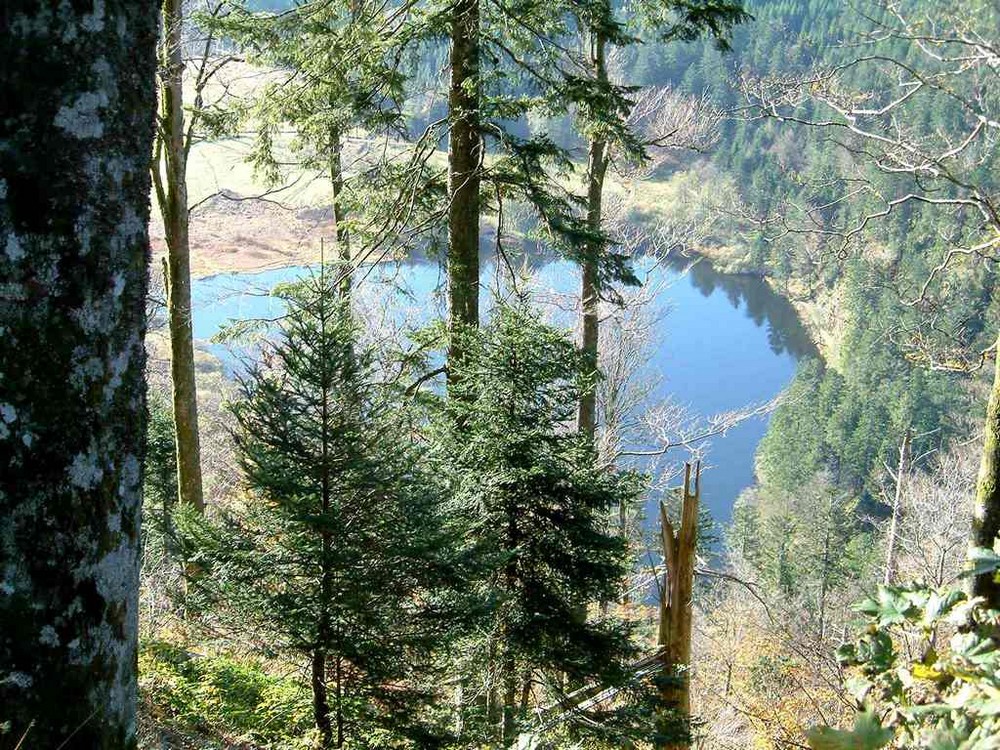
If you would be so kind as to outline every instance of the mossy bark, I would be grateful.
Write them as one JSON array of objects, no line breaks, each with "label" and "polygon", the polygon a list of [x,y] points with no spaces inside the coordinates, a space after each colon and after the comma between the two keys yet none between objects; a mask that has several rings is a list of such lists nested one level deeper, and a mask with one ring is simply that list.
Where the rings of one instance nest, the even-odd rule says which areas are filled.
[{"label": "mossy bark", "polygon": [[145,432],[144,347],[150,172],[155,90],[157,3],[122,0],[64,3],[8,0],[0,13],[0,85],[6,106],[0,107],[0,720],[11,724],[0,745],[12,746],[27,733],[22,747],[106,750],[135,747],[137,607],[140,506]]},{"label": "mossy bark", "polygon": [[[1000,338],[998,338],[993,384],[987,407],[984,431],[984,442],[973,515],[971,545],[993,549],[1000,532]],[[990,608],[1000,609],[1000,583],[996,582],[992,573],[972,577],[971,588],[973,595],[985,597]]]},{"label": "mossy bark", "polygon": [[167,294],[171,351],[172,403],[176,438],[178,501],[201,512],[204,507],[192,318],[188,195],[186,185],[187,151],[182,86],[184,63],[182,44],[183,13],[181,0],[163,0],[163,38],[161,42],[160,93],[161,105],[159,136],[161,140],[165,182],[162,186],[157,181],[157,195],[163,217],[167,247]]}]

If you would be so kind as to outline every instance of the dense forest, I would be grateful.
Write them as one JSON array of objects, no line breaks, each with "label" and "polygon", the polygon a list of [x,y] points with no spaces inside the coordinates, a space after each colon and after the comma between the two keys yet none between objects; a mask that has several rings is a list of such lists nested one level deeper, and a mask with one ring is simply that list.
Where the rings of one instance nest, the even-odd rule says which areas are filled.
[{"label": "dense forest", "polygon": [[[0,426],[0,750],[84,748],[553,748],[987,749],[1000,747],[1000,296],[997,292],[1000,8],[988,0],[801,0],[451,0],[184,0],[45,3],[11,0],[0,16]],[[670,286],[682,284],[751,320],[771,355],[794,367],[767,398],[704,414],[672,393],[684,376],[739,395],[763,375],[750,360],[711,359],[724,317],[681,331]],[[726,466],[725,441],[752,440],[752,480]],[[205,333],[206,310],[229,297],[246,306]],[[741,484],[738,498],[712,494],[726,476]],[[264,270],[281,272],[265,290],[245,286]],[[681,371],[693,348],[711,373]],[[664,358],[662,336],[679,339],[681,358]]]}]

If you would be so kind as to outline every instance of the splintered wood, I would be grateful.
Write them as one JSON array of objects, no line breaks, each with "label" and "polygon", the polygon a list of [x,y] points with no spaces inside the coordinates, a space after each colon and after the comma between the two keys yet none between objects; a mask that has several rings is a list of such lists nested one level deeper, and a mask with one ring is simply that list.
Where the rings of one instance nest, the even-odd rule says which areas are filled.
[{"label": "splintered wood", "polygon": [[[690,692],[688,672],[691,654],[692,616],[692,593],[695,562],[700,493],[700,461],[693,466],[685,463],[684,486],[680,488],[682,497],[680,527],[676,532],[670,520],[665,500],[660,502],[661,540],[665,565],[664,577],[660,589],[658,643],[663,678],[660,689],[660,706],[663,713],[674,713],[677,719],[685,719],[690,716]],[[685,744],[662,744],[663,748],[686,748]]]}]

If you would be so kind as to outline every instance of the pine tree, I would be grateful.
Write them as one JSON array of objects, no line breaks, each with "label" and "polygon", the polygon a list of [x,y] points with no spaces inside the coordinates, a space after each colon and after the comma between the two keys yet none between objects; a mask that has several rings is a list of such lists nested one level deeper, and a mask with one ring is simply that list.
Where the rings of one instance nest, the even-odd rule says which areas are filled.
[{"label": "pine tree", "polygon": [[760,512],[756,504],[756,494],[751,490],[746,490],[739,496],[733,508],[732,519],[725,536],[727,546],[730,553],[738,560],[755,567],[759,562],[759,557],[761,538],[761,525]]},{"label": "pine tree", "polygon": [[[632,162],[646,159],[646,147],[664,144],[647,143],[629,127],[628,121],[633,102],[631,97],[638,87],[631,82],[611,80],[607,60],[609,51],[626,49],[643,41],[680,39],[691,40],[708,35],[720,49],[728,49],[732,27],[751,19],[740,0],[705,0],[694,2],[672,0],[660,3],[639,3],[638,19],[630,29],[621,8],[606,0],[595,0],[579,5],[579,24],[585,35],[586,58],[582,65],[590,75],[571,78],[567,87],[569,106],[575,113],[581,132],[588,137],[588,155],[586,175],[586,224],[589,234],[581,249],[581,291],[582,325],[581,348],[592,372],[598,371],[599,303],[603,285],[607,280],[600,271],[614,255],[607,257],[611,248],[604,220],[603,200],[606,175],[614,152]],[[582,393],[577,418],[579,430],[593,440],[596,428],[596,388],[588,388]]]},{"label": "pine tree", "polygon": [[589,679],[614,679],[629,648],[624,630],[608,620],[588,621],[574,616],[582,603],[614,600],[627,569],[625,543],[606,527],[609,510],[637,491],[633,477],[598,468],[592,442],[566,426],[572,424],[583,378],[581,356],[567,335],[542,323],[524,301],[511,306],[499,306],[482,332],[465,331],[465,353],[443,425],[438,434],[439,460],[449,480],[454,512],[464,525],[470,555],[480,563],[474,591],[488,609],[481,626],[470,639],[468,652],[484,676],[489,719],[498,722],[502,744],[512,745],[518,719],[524,716],[544,683],[554,684],[559,674],[578,684]]},{"label": "pine tree", "polygon": [[177,456],[174,423],[168,401],[160,394],[151,391],[147,400],[149,417],[146,432],[147,446],[143,487],[144,509],[144,533],[143,556],[148,559],[152,547],[158,552],[170,546],[169,536],[172,528],[171,516],[177,503]]},{"label": "pine tree", "polygon": [[296,653],[310,665],[315,721],[324,747],[363,746],[365,733],[381,726],[398,738],[419,731],[416,718],[424,687],[432,681],[431,648],[448,629],[446,581],[456,573],[443,554],[450,544],[442,522],[437,491],[422,467],[422,457],[413,440],[413,414],[392,381],[374,346],[361,338],[359,326],[339,292],[335,275],[322,271],[314,278],[279,291],[290,307],[274,340],[264,348],[263,360],[241,378],[241,397],[233,407],[237,453],[248,486],[245,502],[214,524],[183,518],[186,540],[204,572],[195,583],[243,632],[251,621],[269,644]]},{"label": "pine tree", "polygon": [[815,616],[817,633],[822,637],[826,629],[829,593],[849,576],[852,560],[848,550],[850,541],[858,529],[855,513],[857,502],[851,495],[833,487],[829,474],[821,473],[796,496],[796,515],[810,521],[799,530],[799,538],[796,542],[802,582],[809,589],[810,609]]}]

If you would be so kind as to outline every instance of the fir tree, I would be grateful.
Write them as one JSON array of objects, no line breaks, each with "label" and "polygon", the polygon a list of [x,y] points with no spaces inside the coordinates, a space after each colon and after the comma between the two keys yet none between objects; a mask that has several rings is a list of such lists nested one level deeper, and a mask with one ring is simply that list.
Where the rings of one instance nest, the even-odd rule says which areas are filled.
[{"label": "fir tree", "polygon": [[[421,454],[413,440],[413,416],[381,364],[374,346],[364,342],[332,275],[321,271],[315,278],[279,291],[290,307],[275,339],[264,347],[263,364],[253,366],[241,380],[242,396],[233,407],[236,447],[247,486],[246,500],[215,524],[184,518],[186,537],[205,572],[195,583],[244,632],[250,622],[269,645],[296,653],[310,665],[315,721],[324,747],[362,746],[373,729],[381,726],[397,737],[423,733],[416,726],[417,707],[433,677],[430,652],[449,624],[445,583],[455,568],[445,560],[443,550],[450,546],[442,525],[438,493],[421,467]],[[419,746],[426,747],[432,740],[423,735]]]},{"label": "fir tree", "polygon": [[[239,106],[245,122],[257,132],[250,160],[271,186],[280,183],[289,161],[286,146],[290,146],[296,166],[317,170],[330,179],[340,293],[345,296],[350,292],[353,267],[367,259],[371,247],[352,254],[352,227],[360,223],[355,211],[374,214],[371,205],[365,210],[364,197],[353,196],[348,180],[346,147],[351,130],[360,129],[366,139],[405,135],[402,112],[404,73],[400,68],[406,42],[399,33],[407,14],[387,12],[384,5],[363,0],[337,2],[310,0],[279,12],[256,12],[245,3],[239,4],[229,13],[210,22],[238,44],[251,62],[277,72],[248,103]],[[376,156],[381,150],[375,147],[361,165],[370,183],[376,174],[392,172],[390,166]],[[288,145],[277,139],[289,123],[295,134]],[[395,205],[387,212],[400,213]]]},{"label": "fir tree", "polygon": [[609,511],[638,490],[634,477],[598,468],[592,442],[570,428],[583,379],[581,356],[565,333],[544,325],[525,303],[498,307],[482,332],[466,331],[465,352],[448,407],[448,421],[439,434],[439,458],[449,479],[454,511],[463,524],[471,555],[480,562],[474,591],[488,612],[466,651],[484,674],[489,718],[499,723],[502,744],[511,745],[518,717],[523,717],[544,684],[554,685],[557,676],[566,675],[573,682],[617,679],[629,641],[621,625],[605,620],[587,621],[575,616],[582,603],[614,600],[627,569],[625,543],[605,527]]},{"label": "fir tree", "polygon": [[[601,266],[616,255],[606,232],[603,201],[607,171],[615,156],[628,162],[641,162],[647,159],[647,149],[667,146],[661,139],[662,133],[644,138],[629,122],[635,92],[639,87],[609,74],[607,55],[614,50],[626,50],[647,38],[694,40],[704,35],[712,38],[720,49],[728,49],[732,27],[751,19],[740,1],[719,0],[639,2],[638,19],[629,26],[624,17],[635,12],[635,7],[624,10],[605,0],[593,0],[580,4],[578,22],[584,33],[587,54],[580,67],[588,71],[587,75],[567,77],[568,109],[575,112],[580,132],[589,139],[586,178],[586,223],[590,236],[583,245],[581,263],[581,347],[593,372],[598,371],[599,329],[599,305],[602,289]],[[581,432],[593,439],[596,431],[597,408],[596,389],[591,387],[582,393],[578,413],[578,425]]]}]

